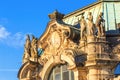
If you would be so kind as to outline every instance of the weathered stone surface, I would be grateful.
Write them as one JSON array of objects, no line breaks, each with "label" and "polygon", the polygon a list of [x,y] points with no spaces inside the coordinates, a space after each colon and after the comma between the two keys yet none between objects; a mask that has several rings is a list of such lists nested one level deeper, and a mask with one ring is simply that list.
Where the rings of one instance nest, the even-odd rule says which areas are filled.
[{"label": "weathered stone surface", "polygon": [[104,30],[106,26],[104,25],[105,19],[104,21],[102,14],[104,13],[100,13],[97,19],[96,23],[94,22],[95,18],[91,12],[89,12],[85,15],[88,15],[87,20],[84,19],[84,16],[82,12],[81,20],[79,20],[79,26],[81,26],[80,30],[71,25],[69,25],[63,22],[63,19],[64,15],[56,11],[49,15],[49,16],[51,20],[48,24],[46,30],[42,36],[38,39],[33,36],[32,40],[30,40],[30,36],[27,36],[26,42],[25,44],[23,60],[23,64],[20,70],[19,71],[18,78],[21,80],[48,80],[50,72],[55,66],[68,63],[67,68],[67,69],[72,70],[74,74],[74,80],[117,80],[120,78],[114,78],[114,76],[113,71],[120,60],[120,38],[119,40],[120,35],[118,34],[106,34],[105,30]]}]

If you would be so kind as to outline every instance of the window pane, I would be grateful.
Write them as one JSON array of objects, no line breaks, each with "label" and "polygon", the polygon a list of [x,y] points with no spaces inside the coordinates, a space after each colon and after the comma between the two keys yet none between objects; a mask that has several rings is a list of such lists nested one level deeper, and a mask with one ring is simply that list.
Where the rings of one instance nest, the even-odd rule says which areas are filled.
[{"label": "window pane", "polygon": [[71,80],[74,80],[74,74],[75,73],[71,72]]},{"label": "window pane", "polygon": [[47,80],[74,80],[74,76],[73,72],[67,69],[67,65],[60,65],[58,66],[57,66],[52,69],[48,78],[50,78]]},{"label": "window pane", "polygon": [[60,67],[56,67],[55,69],[55,73],[60,73]]},{"label": "window pane", "polygon": [[61,78],[60,74],[56,74],[55,76],[55,80],[61,80]]},{"label": "window pane", "polygon": [[62,65],[62,71],[67,71],[67,65]]},{"label": "window pane", "polygon": [[68,72],[63,72],[63,80],[69,80],[69,72],[67,71]]}]

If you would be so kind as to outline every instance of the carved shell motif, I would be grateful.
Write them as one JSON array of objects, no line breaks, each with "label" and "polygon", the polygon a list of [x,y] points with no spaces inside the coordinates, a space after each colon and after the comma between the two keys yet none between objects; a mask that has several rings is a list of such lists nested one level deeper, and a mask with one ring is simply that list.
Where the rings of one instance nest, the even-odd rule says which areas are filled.
[{"label": "carved shell motif", "polygon": [[58,49],[60,47],[61,43],[61,39],[60,34],[56,31],[52,33],[51,34],[49,42],[50,40],[50,46],[53,48]]}]

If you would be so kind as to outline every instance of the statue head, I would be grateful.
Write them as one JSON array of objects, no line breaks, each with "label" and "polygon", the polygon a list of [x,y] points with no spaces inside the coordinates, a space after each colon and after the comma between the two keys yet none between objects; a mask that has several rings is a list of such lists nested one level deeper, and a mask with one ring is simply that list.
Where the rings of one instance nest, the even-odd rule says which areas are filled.
[{"label": "statue head", "polygon": [[32,35],[32,40],[35,39],[34,35]]},{"label": "statue head", "polygon": [[84,16],[82,14],[81,19],[84,19]]},{"label": "statue head", "polygon": [[30,36],[27,34],[26,36],[26,40],[30,40]]},{"label": "statue head", "polygon": [[100,16],[103,16],[103,12],[100,12]]},{"label": "statue head", "polygon": [[88,12],[88,15],[92,15],[92,13],[90,12]]}]

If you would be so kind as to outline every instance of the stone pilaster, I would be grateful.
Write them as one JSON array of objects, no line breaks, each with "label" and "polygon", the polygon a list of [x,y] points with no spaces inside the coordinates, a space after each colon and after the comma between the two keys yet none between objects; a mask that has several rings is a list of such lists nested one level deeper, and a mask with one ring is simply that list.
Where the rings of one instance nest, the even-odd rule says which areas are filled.
[{"label": "stone pilaster", "polygon": [[74,80],[87,80],[87,72],[86,68],[80,68],[78,67],[72,70],[73,71],[75,75],[74,76]]}]

